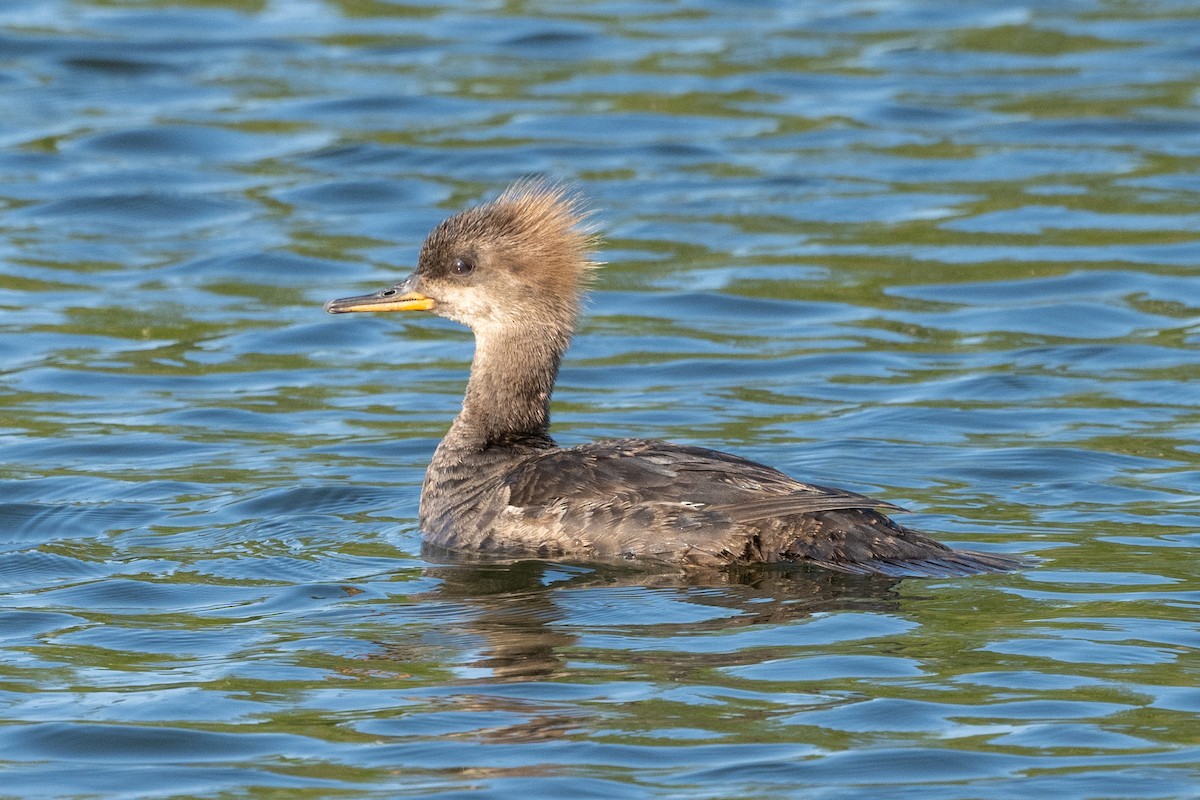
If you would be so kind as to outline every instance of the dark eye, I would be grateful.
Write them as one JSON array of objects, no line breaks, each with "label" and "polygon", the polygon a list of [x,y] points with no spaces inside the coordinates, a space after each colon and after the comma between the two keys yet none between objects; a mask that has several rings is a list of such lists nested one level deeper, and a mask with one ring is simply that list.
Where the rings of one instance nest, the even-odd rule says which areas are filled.
[{"label": "dark eye", "polygon": [[475,269],[475,264],[471,261],[466,259],[458,258],[452,262],[450,270],[455,276],[466,276],[471,274]]}]

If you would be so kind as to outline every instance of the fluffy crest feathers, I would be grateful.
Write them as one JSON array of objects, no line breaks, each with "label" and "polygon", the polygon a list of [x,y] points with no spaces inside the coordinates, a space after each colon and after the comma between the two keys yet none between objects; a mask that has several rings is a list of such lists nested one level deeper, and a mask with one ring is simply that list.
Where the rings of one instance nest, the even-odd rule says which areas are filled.
[{"label": "fluffy crest feathers", "polygon": [[565,185],[538,178],[521,179],[510,186],[498,197],[481,208],[486,212],[509,220],[513,234],[530,253],[536,248],[545,259],[543,266],[558,273],[557,277],[562,280],[573,276],[577,285],[587,285],[599,263],[589,259],[590,252],[598,245],[598,238],[588,219],[591,213],[578,195]]},{"label": "fluffy crest feathers", "polygon": [[534,283],[564,291],[579,291],[586,287],[598,263],[588,257],[598,243],[598,238],[588,220],[590,213],[577,194],[564,185],[539,178],[518,180],[492,201],[465,210],[444,221],[429,237],[425,248],[431,252],[447,252],[467,242],[494,249],[508,267],[518,273],[528,274]]}]

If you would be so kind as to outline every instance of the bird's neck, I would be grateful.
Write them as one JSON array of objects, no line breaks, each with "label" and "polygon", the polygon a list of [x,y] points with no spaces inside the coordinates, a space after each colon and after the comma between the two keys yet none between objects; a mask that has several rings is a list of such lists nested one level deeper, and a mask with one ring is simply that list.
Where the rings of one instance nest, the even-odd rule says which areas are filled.
[{"label": "bird's neck", "polygon": [[554,445],[548,434],[550,401],[562,357],[570,341],[570,329],[564,332],[555,328],[539,330],[526,327],[521,330],[504,329],[476,334],[476,348],[462,409],[456,418],[443,444],[454,448],[478,451],[497,446],[524,445],[542,447]]}]

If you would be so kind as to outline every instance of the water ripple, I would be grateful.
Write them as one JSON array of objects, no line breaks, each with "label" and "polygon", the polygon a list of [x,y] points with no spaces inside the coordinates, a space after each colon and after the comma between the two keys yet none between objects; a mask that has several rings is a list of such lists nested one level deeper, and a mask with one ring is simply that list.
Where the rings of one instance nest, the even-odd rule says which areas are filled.
[{"label": "water ripple", "polygon": [[[895,4],[544,4],[535,9],[438,3],[154,4],[13,0],[0,6],[0,178],[0,595],[0,701],[8,713],[0,744],[8,791],[26,798],[290,794],[387,796],[828,797],[1001,798],[1020,796],[1166,798],[1194,795],[1196,687],[1200,458],[1194,368],[1200,333],[1196,12],[1178,4],[1030,6]],[[440,319],[329,318],[324,300],[391,284],[414,266],[422,237],[446,213],[539,173],[577,184],[594,205],[606,261],[555,394],[554,423],[565,442],[634,434],[723,447],[821,483],[847,486],[912,507],[909,522],[959,544],[1041,557],[1028,572],[954,580],[877,582],[802,570],[684,575],[535,562],[465,561],[422,550],[415,513],[425,463],[459,404],[472,346],[467,332]]]}]

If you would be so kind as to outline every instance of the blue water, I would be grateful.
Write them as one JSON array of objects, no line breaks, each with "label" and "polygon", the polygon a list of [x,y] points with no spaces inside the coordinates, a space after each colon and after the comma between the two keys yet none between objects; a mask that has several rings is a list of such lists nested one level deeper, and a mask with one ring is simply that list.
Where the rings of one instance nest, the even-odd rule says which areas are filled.
[{"label": "blue water", "polygon": [[[9,0],[0,6],[0,784],[0,796],[30,798],[314,797],[911,798],[1194,798],[1200,790],[1200,232],[1200,11],[1191,3],[625,2],[503,4],[328,0]],[[652,436],[721,447],[817,482],[860,490],[914,509],[904,520],[950,542],[1034,557],[1039,566],[1014,575],[881,582],[814,573],[739,572],[716,578],[536,562],[446,564],[422,551],[415,510],[424,466],[458,406],[472,347],[466,331],[426,315],[329,317],[324,300],[383,287],[409,271],[425,232],[445,215],[538,173],[570,182],[589,198],[604,236],[603,269],[555,396],[555,430],[566,444],[607,436]]]}]

